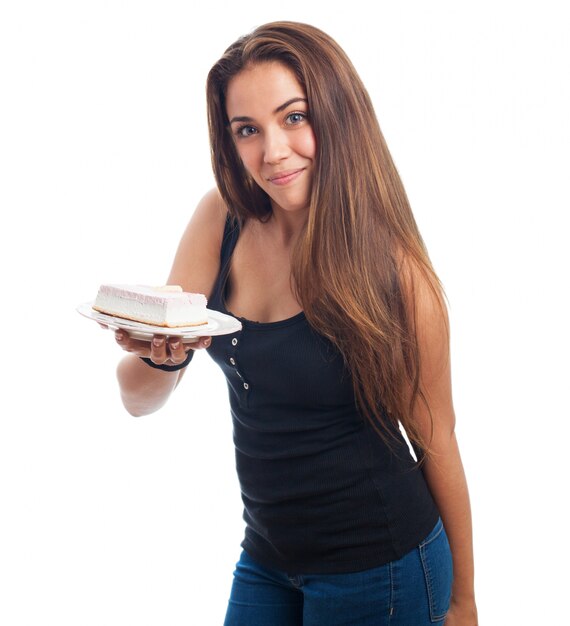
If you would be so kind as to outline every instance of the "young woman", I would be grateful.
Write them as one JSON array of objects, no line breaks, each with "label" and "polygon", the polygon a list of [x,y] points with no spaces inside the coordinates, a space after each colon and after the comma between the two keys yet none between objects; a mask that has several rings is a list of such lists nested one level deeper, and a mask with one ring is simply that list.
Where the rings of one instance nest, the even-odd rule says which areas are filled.
[{"label": "young woman", "polygon": [[[229,47],[208,75],[207,91],[212,160],[217,186],[201,200],[182,238],[168,282],[208,295],[209,307],[239,317],[244,327],[239,334],[202,339],[193,348],[207,348],[227,377],[233,419],[237,469],[244,503],[245,535],[235,573],[225,624],[233,626],[332,625],[364,624],[476,626],[477,614],[474,596],[471,514],[467,487],[454,431],[455,419],[451,395],[448,321],[442,293],[364,86],[343,50],[324,32],[302,23],[278,22],[261,26]],[[119,363],[118,376],[124,404],[133,415],[149,414],[164,404],[181,379],[193,352],[176,339],[139,342],[118,330],[116,340],[130,354]],[[415,452],[415,460],[399,428],[404,427]]]}]

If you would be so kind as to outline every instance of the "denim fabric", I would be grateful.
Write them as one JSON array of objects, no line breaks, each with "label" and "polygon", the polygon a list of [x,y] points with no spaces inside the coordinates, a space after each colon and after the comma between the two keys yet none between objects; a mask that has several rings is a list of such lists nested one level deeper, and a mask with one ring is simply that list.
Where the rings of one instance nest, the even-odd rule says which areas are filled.
[{"label": "denim fabric", "polygon": [[244,551],[237,564],[224,626],[420,626],[444,623],[450,600],[453,575],[451,554],[447,537],[440,518],[435,527],[419,546],[400,559],[372,569],[348,574],[329,574],[321,575],[286,573],[260,566]]}]

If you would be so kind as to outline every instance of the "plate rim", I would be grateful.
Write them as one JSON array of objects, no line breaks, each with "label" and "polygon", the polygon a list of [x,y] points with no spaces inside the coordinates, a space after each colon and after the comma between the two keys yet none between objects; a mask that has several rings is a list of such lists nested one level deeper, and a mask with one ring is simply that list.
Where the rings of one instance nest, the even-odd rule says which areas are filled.
[{"label": "plate rim", "polygon": [[[77,312],[82,316],[97,322],[109,323],[109,327],[120,328],[141,335],[150,337],[155,334],[170,336],[178,336],[185,338],[231,334],[242,330],[242,323],[235,317],[218,311],[207,308],[208,318],[208,325],[177,327],[169,327],[155,326],[118,317],[99,312],[92,308],[94,299],[80,304],[76,308]],[[217,323],[217,327],[207,329],[207,327],[212,322]]]}]

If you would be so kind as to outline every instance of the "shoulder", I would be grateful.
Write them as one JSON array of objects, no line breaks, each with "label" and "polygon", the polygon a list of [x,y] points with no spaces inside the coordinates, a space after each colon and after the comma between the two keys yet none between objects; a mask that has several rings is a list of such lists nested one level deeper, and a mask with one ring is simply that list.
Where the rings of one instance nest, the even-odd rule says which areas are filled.
[{"label": "shoulder", "polygon": [[449,318],[444,291],[438,278],[432,268],[421,264],[409,256],[401,255],[399,261],[399,273],[401,286],[408,319],[412,330],[415,334],[420,356],[421,367],[423,378],[428,378],[436,377],[448,367],[449,353]]},{"label": "shoulder", "polygon": [[408,254],[400,253],[395,257],[401,286],[407,307],[411,313],[412,308],[418,313],[429,316],[431,315],[442,316],[447,320],[447,311],[444,290],[435,272],[429,263],[422,263]]},{"label": "shoulder", "polygon": [[224,226],[228,213],[227,207],[220,194],[219,190],[215,187],[210,190],[201,198],[194,211],[187,229],[191,233],[195,230],[200,229],[202,235],[209,235],[215,238],[219,237],[220,242]]},{"label": "shoulder", "polygon": [[217,188],[213,188],[204,195],[197,205],[183,234],[178,247],[168,281],[171,284],[179,284],[187,291],[203,293],[209,298],[219,270],[220,251],[228,210]]}]

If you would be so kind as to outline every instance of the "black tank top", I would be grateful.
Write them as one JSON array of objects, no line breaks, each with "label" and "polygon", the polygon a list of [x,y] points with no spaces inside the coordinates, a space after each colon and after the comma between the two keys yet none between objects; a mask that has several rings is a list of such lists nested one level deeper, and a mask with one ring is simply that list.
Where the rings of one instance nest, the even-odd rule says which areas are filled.
[{"label": "black tank top", "polygon": [[[398,430],[399,443],[393,452],[357,410],[351,379],[340,354],[329,341],[312,329],[302,312],[286,320],[270,323],[258,323],[241,318],[242,332],[213,338],[208,352],[221,368],[227,380],[232,418],[237,470],[244,505],[245,535],[242,546],[250,556],[266,566],[294,573],[339,573],[363,570],[398,559],[419,544],[435,526],[439,513],[421,471],[417,469],[406,442]],[[208,307],[226,313],[224,294],[231,256],[239,236],[239,227],[227,219],[221,251],[221,268]]]}]

